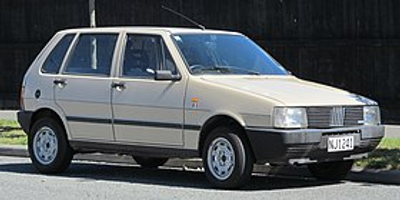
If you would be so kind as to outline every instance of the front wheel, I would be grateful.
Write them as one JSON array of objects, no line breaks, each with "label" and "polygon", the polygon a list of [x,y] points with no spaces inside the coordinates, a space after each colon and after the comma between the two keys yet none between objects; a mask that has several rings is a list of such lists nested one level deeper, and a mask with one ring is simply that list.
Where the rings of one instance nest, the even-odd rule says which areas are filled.
[{"label": "front wheel", "polygon": [[320,180],[341,180],[345,178],[348,173],[351,169],[354,162],[354,161],[350,160],[348,161],[343,161],[329,162],[317,163],[308,165],[308,168],[311,174],[315,177]]},{"label": "front wheel", "polygon": [[51,118],[46,117],[38,120],[33,124],[32,128],[28,137],[28,148],[31,160],[34,166],[39,172],[44,173],[59,173],[64,171],[69,165],[73,157],[73,151],[69,145],[64,129],[58,122]]},{"label": "front wheel", "polygon": [[228,189],[241,187],[250,179],[253,168],[254,160],[250,149],[246,142],[239,134],[240,134],[239,130],[228,127],[220,127],[213,130],[206,139],[202,154],[203,160],[203,164],[205,168],[205,173],[209,181],[215,186],[221,188],[226,188]]}]

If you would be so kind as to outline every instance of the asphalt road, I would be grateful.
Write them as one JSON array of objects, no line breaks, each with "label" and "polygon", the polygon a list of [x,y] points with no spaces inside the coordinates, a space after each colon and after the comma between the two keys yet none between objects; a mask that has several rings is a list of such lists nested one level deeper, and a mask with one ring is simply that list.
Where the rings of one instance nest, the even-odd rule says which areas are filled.
[{"label": "asphalt road", "polygon": [[370,199],[389,200],[397,199],[400,195],[400,185],[387,185],[348,181],[338,182],[322,182],[311,179],[268,177],[264,175],[254,175],[249,185],[241,190],[230,191],[214,189],[210,187],[202,172],[186,171],[176,168],[165,168],[158,170],[145,170],[132,165],[120,164],[112,164],[75,161],[66,173],[59,175],[45,175],[37,174],[27,158],[8,157],[0,156],[0,199],[38,199],[42,200],[51,199],[155,199],[181,199],[188,200],[205,199],[209,200],[216,199],[244,199],[248,200],[257,199],[294,199],[298,200],[305,199],[310,200],[314,199],[323,200],[341,199],[362,200]]}]

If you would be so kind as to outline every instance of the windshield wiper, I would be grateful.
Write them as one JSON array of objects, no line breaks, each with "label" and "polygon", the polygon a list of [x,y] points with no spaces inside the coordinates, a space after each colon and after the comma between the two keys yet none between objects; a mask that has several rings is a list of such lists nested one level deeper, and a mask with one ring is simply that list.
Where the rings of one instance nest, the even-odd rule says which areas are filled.
[{"label": "windshield wiper", "polygon": [[233,70],[238,71],[246,72],[246,74],[253,75],[260,75],[260,73],[256,71],[248,69],[232,66],[227,66],[229,65],[224,66],[218,65],[212,66],[194,65],[192,65],[190,68],[191,71],[195,73],[201,73],[205,71],[217,71],[221,73],[229,73],[233,71]]},{"label": "windshield wiper", "polygon": [[224,70],[234,70],[241,71],[245,72],[250,75],[260,75],[260,73],[256,71],[244,68],[242,68],[234,66],[214,66],[215,69]]}]

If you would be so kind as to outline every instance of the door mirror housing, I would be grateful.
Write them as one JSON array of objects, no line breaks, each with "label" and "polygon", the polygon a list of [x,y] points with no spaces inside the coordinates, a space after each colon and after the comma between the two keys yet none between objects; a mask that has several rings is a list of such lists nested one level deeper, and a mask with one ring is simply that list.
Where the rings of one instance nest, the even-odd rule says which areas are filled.
[{"label": "door mirror housing", "polygon": [[155,73],[155,80],[166,81],[177,81],[181,79],[181,76],[179,75],[173,75],[171,71],[169,70],[156,70]]}]

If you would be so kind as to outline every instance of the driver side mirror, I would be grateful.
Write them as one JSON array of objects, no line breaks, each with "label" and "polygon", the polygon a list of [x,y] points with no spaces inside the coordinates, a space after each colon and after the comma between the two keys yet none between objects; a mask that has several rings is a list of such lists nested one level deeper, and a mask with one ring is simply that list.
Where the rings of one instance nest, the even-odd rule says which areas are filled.
[{"label": "driver side mirror", "polygon": [[181,79],[181,76],[179,75],[173,75],[171,71],[169,70],[156,70],[155,73],[155,80],[166,81],[177,81]]}]

